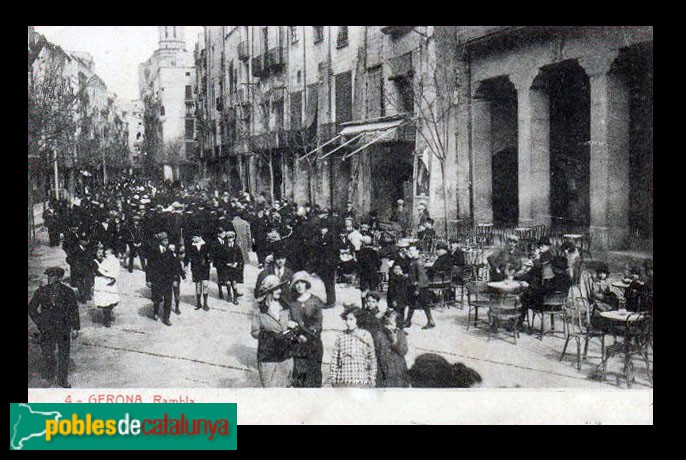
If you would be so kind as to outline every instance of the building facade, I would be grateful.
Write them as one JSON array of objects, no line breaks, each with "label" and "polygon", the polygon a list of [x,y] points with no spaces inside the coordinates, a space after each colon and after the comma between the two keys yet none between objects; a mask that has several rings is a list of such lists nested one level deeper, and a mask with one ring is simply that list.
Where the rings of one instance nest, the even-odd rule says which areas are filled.
[{"label": "building facade", "polygon": [[205,176],[231,188],[338,209],[351,200],[362,215],[375,210],[384,221],[396,200],[402,198],[415,215],[416,204],[425,200],[438,230],[449,234],[460,222],[491,223],[500,228],[542,224],[564,231],[590,233],[595,247],[616,248],[639,245],[652,239],[652,27],[376,26],[208,26],[195,51],[198,95],[199,142]]},{"label": "building facade", "polygon": [[193,92],[193,84],[195,80],[195,72],[192,54],[185,49],[184,26],[158,26],[158,48],[146,62],[139,65],[139,90],[144,109],[143,117],[144,139],[142,151],[144,168],[149,175],[161,169],[164,179],[170,181],[180,181],[187,180],[192,176],[194,167],[193,158],[195,146],[195,104]]},{"label": "building facade", "polygon": [[29,159],[30,184],[33,184],[32,197],[44,198],[48,195],[64,198],[94,181],[106,182],[109,174],[125,169],[128,162],[128,131],[123,119],[124,115],[115,94],[108,93],[106,83],[96,74],[93,59],[88,53],[69,51],[49,42],[29,26]]}]

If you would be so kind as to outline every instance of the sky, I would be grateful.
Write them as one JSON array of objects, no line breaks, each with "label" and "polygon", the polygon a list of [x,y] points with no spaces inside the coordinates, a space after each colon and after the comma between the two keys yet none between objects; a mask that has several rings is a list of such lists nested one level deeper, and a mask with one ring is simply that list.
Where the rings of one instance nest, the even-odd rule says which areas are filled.
[{"label": "sky", "polygon": [[[45,36],[47,40],[69,51],[80,51],[90,53],[94,61],[95,73],[99,75],[107,85],[109,91],[116,93],[120,100],[130,100],[138,98],[138,64],[146,61],[158,47],[158,39],[157,26],[35,26],[35,30]],[[186,49],[192,53],[198,36],[203,30],[202,26],[185,26]]]}]

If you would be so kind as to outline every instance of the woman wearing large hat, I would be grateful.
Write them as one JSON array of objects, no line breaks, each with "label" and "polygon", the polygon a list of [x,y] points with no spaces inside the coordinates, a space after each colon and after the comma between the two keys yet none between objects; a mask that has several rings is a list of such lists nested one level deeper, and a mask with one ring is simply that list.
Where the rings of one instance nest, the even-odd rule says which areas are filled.
[{"label": "woman wearing large hat", "polygon": [[291,319],[298,324],[297,344],[294,349],[294,367],[293,378],[295,387],[321,387],[322,381],[322,373],[321,369],[323,352],[323,345],[321,340],[322,320],[322,309],[324,305],[321,299],[313,295],[310,291],[312,284],[310,276],[305,270],[294,273],[291,283],[292,288],[295,292],[294,299],[291,303]]},{"label": "woman wearing large hat", "polygon": [[257,307],[253,316],[251,328],[251,335],[258,340],[257,354],[258,368],[262,387],[290,387],[293,368],[292,348],[294,343],[288,328],[293,329],[296,325],[290,318],[288,306],[281,298],[282,288],[285,284],[276,275],[267,275],[262,282],[256,294]]}]

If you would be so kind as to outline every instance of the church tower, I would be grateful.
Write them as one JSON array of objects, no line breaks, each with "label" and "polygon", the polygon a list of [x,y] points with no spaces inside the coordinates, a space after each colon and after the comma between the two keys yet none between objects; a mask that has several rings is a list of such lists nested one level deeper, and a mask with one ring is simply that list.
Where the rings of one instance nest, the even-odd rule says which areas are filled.
[{"label": "church tower", "polygon": [[159,44],[159,49],[180,50],[185,50],[184,31],[184,26],[158,26]]}]

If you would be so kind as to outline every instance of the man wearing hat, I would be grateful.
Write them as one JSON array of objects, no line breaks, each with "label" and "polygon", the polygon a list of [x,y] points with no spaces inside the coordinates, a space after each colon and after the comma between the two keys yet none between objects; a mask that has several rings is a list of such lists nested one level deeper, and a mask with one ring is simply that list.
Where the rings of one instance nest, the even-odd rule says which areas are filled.
[{"label": "man wearing hat", "polygon": [[314,255],[314,271],[321,279],[324,283],[327,298],[325,308],[333,308],[336,302],[335,281],[335,274],[339,261],[339,250],[341,246],[337,237],[328,220],[322,220],[320,224],[320,232],[314,240],[313,245],[317,250]]},{"label": "man wearing hat", "polygon": [[170,318],[174,280],[184,272],[174,253],[168,248],[169,244],[168,236],[166,232],[162,232],[156,235],[156,244],[150,248],[147,271],[151,285],[153,305],[153,319],[158,320],[160,302],[163,306],[162,317],[164,325],[171,326]]},{"label": "man wearing hat", "polygon": [[401,199],[397,199],[396,206],[391,215],[390,221],[396,223],[400,228],[399,234],[400,233],[399,237],[405,237],[410,227],[410,224],[408,216],[405,210],[405,202]]},{"label": "man wearing hat", "polygon": [[289,287],[294,273],[287,263],[287,254],[284,247],[276,247],[272,254],[268,256],[267,255],[265,268],[259,272],[256,283],[255,292],[258,292],[263,280],[270,275],[276,276],[286,287],[281,297],[285,300],[289,299],[290,290]]},{"label": "man wearing hat", "polygon": [[94,285],[95,273],[97,266],[94,261],[96,255],[86,239],[80,239],[70,255],[65,259],[70,267],[72,285],[78,289],[78,299],[81,303],[85,303],[92,298],[92,290]]},{"label": "man wearing hat", "polygon": [[[80,323],[77,298],[73,290],[61,282],[65,271],[59,267],[50,267],[45,272],[48,278],[48,284],[37,289],[28,306],[29,316],[38,328],[41,334],[40,340],[44,363],[42,376],[49,380],[53,380],[57,366],[57,383],[64,388],[69,388],[68,375],[68,368],[70,348],[70,340],[76,338],[80,329]],[[57,346],[57,360],[55,360],[55,350]]]},{"label": "man wearing hat", "polygon": [[129,274],[133,272],[133,266],[135,257],[138,255],[141,267],[141,270],[146,271],[146,261],[143,252],[143,230],[140,223],[142,218],[138,215],[133,215],[126,226],[125,234],[126,236],[126,241],[129,248],[128,267]]},{"label": "man wearing hat", "polygon": [[490,281],[501,281],[506,279],[508,273],[516,273],[520,271],[522,267],[522,259],[525,255],[518,247],[519,239],[517,235],[513,234],[508,236],[506,245],[496,250],[486,258],[490,267]]}]

